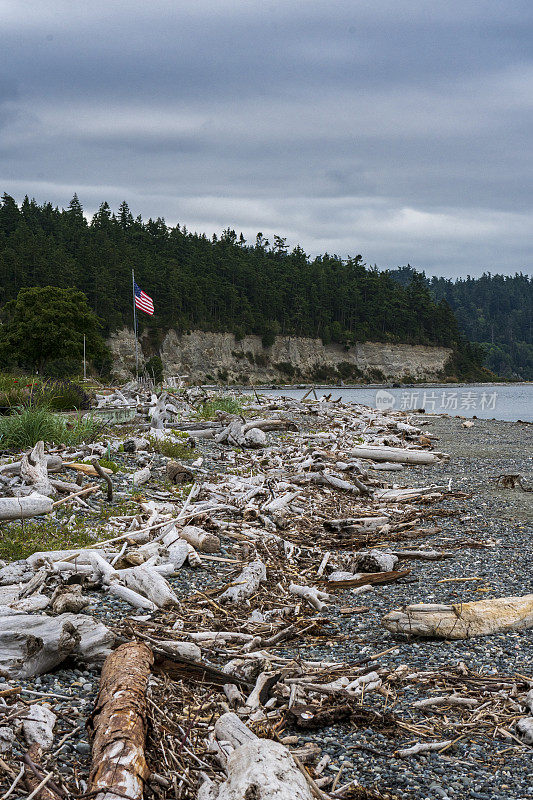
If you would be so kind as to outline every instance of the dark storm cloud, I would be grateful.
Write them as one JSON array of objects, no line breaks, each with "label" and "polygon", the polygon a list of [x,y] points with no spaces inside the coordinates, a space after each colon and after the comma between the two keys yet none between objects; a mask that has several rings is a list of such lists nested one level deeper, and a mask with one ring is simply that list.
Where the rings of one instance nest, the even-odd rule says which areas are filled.
[{"label": "dark storm cloud", "polygon": [[258,230],[287,236],[291,244],[301,243],[308,252],[362,253],[366,260],[384,267],[409,262],[443,274],[528,270],[533,227],[531,192],[532,155],[533,9],[530,2],[397,0],[362,2],[198,0],[194,3],[173,0],[96,2],[48,0],[21,3],[5,0],[0,15],[4,67],[0,81],[1,187],[20,199],[25,193],[65,205],[76,190],[90,214],[103,198],[115,205],[126,198],[135,214],[159,216],[210,232],[231,225],[252,238]]}]

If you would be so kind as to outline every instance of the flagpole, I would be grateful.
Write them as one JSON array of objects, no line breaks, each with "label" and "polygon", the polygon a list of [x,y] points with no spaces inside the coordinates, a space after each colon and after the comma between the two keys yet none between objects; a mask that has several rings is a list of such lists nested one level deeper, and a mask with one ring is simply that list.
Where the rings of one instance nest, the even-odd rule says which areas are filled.
[{"label": "flagpole", "polygon": [[133,315],[134,325],[135,347],[135,352],[136,374],[136,380],[138,380],[138,352],[137,329],[136,307],[135,302],[135,284],[134,271],[132,268],[132,281],[133,303]]},{"label": "flagpole", "polygon": [[84,333],[83,346],[83,370],[84,380],[86,380],[86,336]]}]

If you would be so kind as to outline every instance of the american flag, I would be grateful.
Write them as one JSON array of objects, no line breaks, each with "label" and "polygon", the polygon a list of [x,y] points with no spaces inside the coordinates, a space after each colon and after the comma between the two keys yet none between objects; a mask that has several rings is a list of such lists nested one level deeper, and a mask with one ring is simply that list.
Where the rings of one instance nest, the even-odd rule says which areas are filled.
[{"label": "american flag", "polygon": [[134,281],[135,304],[136,308],[150,315],[154,315],[154,306],[152,298],[142,291],[138,285]]}]

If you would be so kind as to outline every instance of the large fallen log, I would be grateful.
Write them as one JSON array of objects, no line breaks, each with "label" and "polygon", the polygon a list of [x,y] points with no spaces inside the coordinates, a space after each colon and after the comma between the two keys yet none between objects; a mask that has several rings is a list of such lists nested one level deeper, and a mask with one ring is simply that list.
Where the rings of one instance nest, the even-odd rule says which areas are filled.
[{"label": "large fallen log", "polygon": [[[20,475],[22,461],[5,464],[0,467],[0,474],[1,474],[7,477],[12,477]],[[56,455],[46,455],[46,464],[48,473],[61,471],[63,467],[63,461],[61,457]]]},{"label": "large fallen log", "polygon": [[106,659],[101,675],[99,693],[94,710],[88,722],[88,727],[92,745],[91,768],[89,777],[88,792],[95,800],[115,800],[120,796],[135,800],[142,800],[144,787],[149,774],[144,752],[147,728],[146,691],[154,654],[144,643],[130,642],[122,645]]},{"label": "large fallen log", "polygon": [[309,800],[313,797],[308,782],[298,767],[287,747],[271,740],[259,738],[231,711],[220,717],[215,726],[216,748],[220,760],[226,761],[227,780],[221,784],[216,784],[208,779],[200,788],[197,800],[241,800],[246,797],[255,800]]},{"label": "large fallen log", "polygon": [[19,519],[24,519],[39,515],[51,513],[53,510],[53,501],[48,497],[37,493],[33,493],[24,497],[6,497],[0,498],[0,521]]},{"label": "large fallen log", "polygon": [[70,656],[78,662],[94,665],[103,662],[111,651],[115,638],[109,629],[89,616],[81,614],[65,613],[55,617],[35,614],[15,613],[0,617],[0,672],[11,677],[23,678],[48,673]]},{"label": "large fallen log", "polygon": [[387,614],[382,621],[383,626],[392,633],[403,633],[428,637],[442,638],[455,640],[509,631],[515,631],[533,628],[533,593],[520,597],[507,597],[447,605],[424,604],[410,605],[401,610],[395,610]]},{"label": "large fallen log", "polygon": [[425,464],[425,465],[438,463],[443,458],[448,458],[448,454],[436,454],[432,452],[384,446],[375,446],[361,445],[351,449],[348,453],[354,457],[367,459],[380,462],[386,462],[410,464]]}]

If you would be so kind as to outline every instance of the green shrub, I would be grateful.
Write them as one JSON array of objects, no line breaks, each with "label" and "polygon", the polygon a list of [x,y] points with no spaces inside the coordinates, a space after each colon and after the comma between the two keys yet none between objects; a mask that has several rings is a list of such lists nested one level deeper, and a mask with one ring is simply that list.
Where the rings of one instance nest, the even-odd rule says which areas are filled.
[{"label": "green shrub", "polygon": [[151,450],[174,460],[183,460],[194,458],[194,442],[192,448],[188,443],[189,439],[185,433],[184,441],[180,442],[174,442],[169,439],[157,439],[154,437],[148,437],[149,444]]},{"label": "green shrub", "polygon": [[295,375],[300,373],[300,370],[294,366],[291,362],[276,362],[273,366],[280,372],[286,375],[291,378]]},{"label": "green shrub", "polygon": [[88,394],[77,384],[68,380],[60,381],[48,381],[42,385],[38,391],[32,394],[32,399],[35,405],[39,405],[57,411],[86,410],[90,408],[90,399]]},{"label": "green shrub", "polygon": [[337,371],[339,378],[343,380],[354,379],[358,379],[362,378],[363,374],[360,369],[350,362],[346,361],[342,361],[337,366]]},{"label": "green shrub", "polygon": [[51,412],[45,408],[23,408],[8,416],[0,418],[0,448],[5,449],[21,450],[33,447],[40,440],[54,444],[76,445],[94,441],[100,433],[103,427],[101,422],[91,417],[79,418],[66,418]]},{"label": "green shrub", "polygon": [[199,408],[197,412],[197,417],[204,420],[214,419],[218,410],[231,414],[242,414],[244,410],[242,402],[235,399],[236,398],[221,396],[216,396],[208,400],[204,401]]},{"label": "green shrub", "polygon": [[44,370],[44,373],[47,377],[59,379],[79,374],[80,370],[80,365],[78,361],[67,359],[55,359],[48,362]]}]

